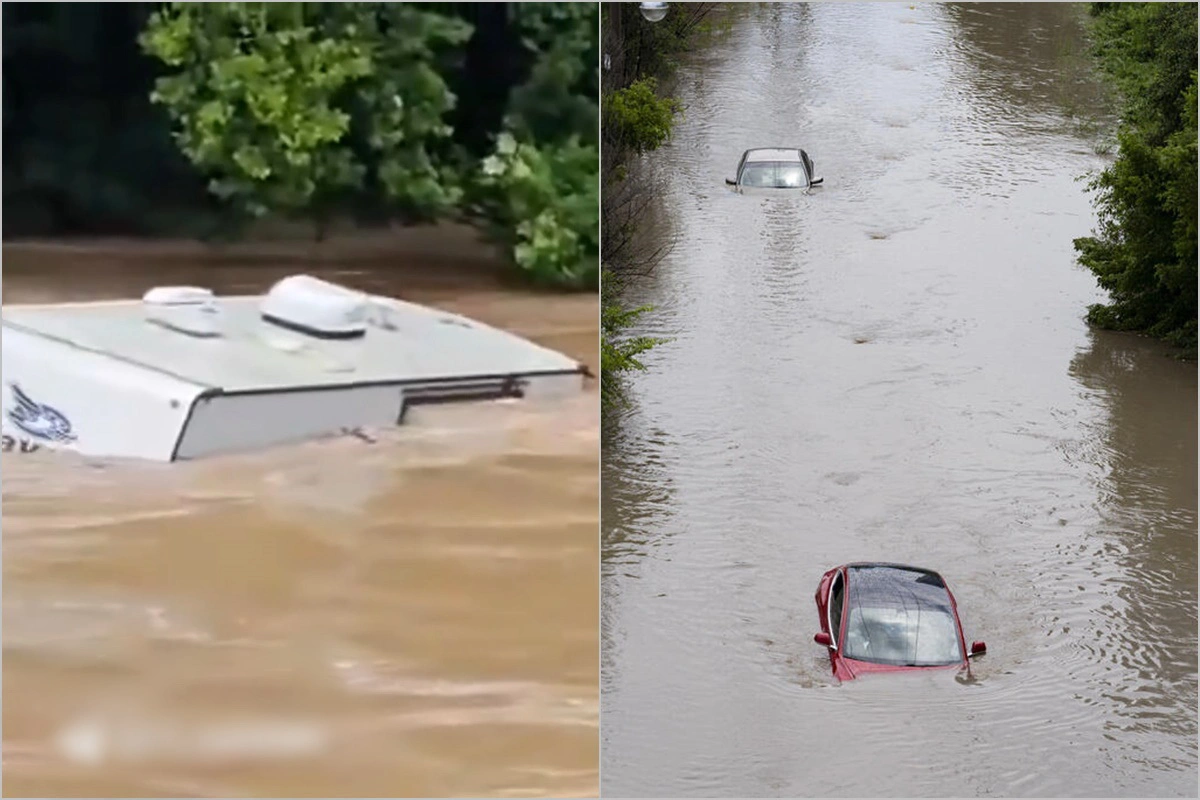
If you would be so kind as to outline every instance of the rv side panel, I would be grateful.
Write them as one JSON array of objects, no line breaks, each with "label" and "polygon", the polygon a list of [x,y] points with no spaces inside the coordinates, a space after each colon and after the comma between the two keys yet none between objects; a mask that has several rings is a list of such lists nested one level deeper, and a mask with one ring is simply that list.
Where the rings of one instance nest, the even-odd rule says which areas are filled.
[{"label": "rv side panel", "polygon": [[204,387],[126,361],[5,324],[2,341],[2,425],[6,452],[26,452],[42,447],[73,450],[85,455],[169,461],[189,408]]},{"label": "rv side panel", "polygon": [[403,390],[398,384],[382,385],[303,388],[246,393],[208,394],[197,398],[184,427],[174,458],[187,459],[258,449],[283,444],[294,443],[359,427],[392,427],[400,420],[403,404]]}]

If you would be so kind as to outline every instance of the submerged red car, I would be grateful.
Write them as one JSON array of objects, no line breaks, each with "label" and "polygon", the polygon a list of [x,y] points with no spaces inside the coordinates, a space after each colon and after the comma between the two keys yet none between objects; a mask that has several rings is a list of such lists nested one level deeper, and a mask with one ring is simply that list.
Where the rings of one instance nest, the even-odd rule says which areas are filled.
[{"label": "submerged red car", "polygon": [[824,574],[817,588],[816,599],[821,630],[813,639],[828,649],[834,676],[843,682],[867,673],[967,667],[969,659],[986,653],[986,645],[978,640],[967,649],[954,597],[942,577],[932,570],[891,563],[854,563],[833,568]]}]

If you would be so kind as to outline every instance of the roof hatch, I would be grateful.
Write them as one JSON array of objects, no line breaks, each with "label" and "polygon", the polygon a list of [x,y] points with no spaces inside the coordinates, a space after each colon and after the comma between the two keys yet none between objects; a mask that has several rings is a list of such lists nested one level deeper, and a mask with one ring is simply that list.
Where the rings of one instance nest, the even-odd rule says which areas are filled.
[{"label": "roof hatch", "polygon": [[298,275],[281,279],[270,289],[259,306],[262,320],[284,328],[318,338],[331,339],[350,339],[364,336],[368,325],[370,303],[366,294],[306,275]]},{"label": "roof hatch", "polygon": [[181,333],[201,337],[215,337],[221,335],[221,309],[212,291],[206,288],[187,286],[159,286],[146,291],[142,301],[147,321],[158,324]]}]

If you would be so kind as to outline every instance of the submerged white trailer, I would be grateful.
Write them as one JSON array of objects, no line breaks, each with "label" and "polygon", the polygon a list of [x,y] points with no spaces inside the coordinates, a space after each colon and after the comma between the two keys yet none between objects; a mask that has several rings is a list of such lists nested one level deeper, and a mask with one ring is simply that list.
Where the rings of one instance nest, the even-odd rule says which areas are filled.
[{"label": "submerged white trailer", "polygon": [[172,461],[268,447],[363,428],[400,425],[411,405],[428,402],[557,396],[582,391],[588,368],[571,358],[485,324],[430,307],[363,293],[301,274],[282,280],[263,296],[221,297],[199,287],[155,287],[139,301],[5,306],[2,314],[3,449],[65,448],[90,456]]}]

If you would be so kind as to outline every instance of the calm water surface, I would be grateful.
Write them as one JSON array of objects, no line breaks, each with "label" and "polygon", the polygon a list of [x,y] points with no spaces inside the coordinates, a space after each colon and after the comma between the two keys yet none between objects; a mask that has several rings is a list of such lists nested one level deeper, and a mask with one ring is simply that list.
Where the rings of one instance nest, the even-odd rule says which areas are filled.
[{"label": "calm water surface", "polygon": [[[1090,273],[1074,264],[1072,242],[1096,223],[1081,176],[1103,167],[1096,134],[1108,130],[1101,88],[1087,70],[1078,8],[1061,5],[828,4],[737,7],[729,34],[692,56],[676,87],[687,110],[672,143],[646,162],[662,200],[654,234],[675,248],[629,299],[656,305],[642,332],[671,338],[648,356],[649,370],[631,382],[635,402],[608,435],[603,458],[602,791],[610,796],[1195,796],[1197,791],[1197,370],[1143,339],[1089,331],[1081,316],[1101,296]],[[838,686],[819,646],[813,593],[822,571],[853,559],[912,562],[942,570],[957,595],[967,635],[990,646],[970,676],[889,676]],[[802,195],[739,196],[722,185],[746,147],[805,146],[826,186]]]},{"label": "calm water surface", "polygon": [[[106,464],[38,453],[3,458],[4,791],[17,796],[588,796],[598,791],[597,605],[598,405],[594,390],[562,405],[542,408],[523,404],[422,408],[410,426],[381,434],[378,443],[338,440],[167,467]],[[451,309],[512,330],[595,365],[597,312],[595,296],[548,298],[497,287],[494,262],[455,238],[341,249],[334,244],[316,261],[268,246],[214,257],[196,246],[5,247],[5,302],[135,296],[155,282],[195,282],[229,292],[259,292],[283,274],[304,271]]]}]

